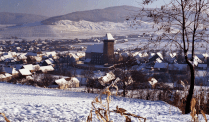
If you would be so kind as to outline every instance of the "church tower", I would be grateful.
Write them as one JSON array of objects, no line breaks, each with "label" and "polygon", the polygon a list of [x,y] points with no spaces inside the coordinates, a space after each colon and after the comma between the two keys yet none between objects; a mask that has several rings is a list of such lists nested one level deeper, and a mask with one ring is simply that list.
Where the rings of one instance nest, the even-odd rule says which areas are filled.
[{"label": "church tower", "polygon": [[107,33],[105,37],[104,36],[103,44],[104,42],[103,49],[103,53],[104,65],[105,63],[112,64],[114,63],[114,42],[115,40],[111,34],[112,33]]}]

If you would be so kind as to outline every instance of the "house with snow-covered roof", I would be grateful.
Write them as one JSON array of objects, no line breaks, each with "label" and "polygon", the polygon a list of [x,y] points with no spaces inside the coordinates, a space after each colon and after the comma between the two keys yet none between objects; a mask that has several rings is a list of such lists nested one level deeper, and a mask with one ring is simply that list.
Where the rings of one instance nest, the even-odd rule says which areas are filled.
[{"label": "house with snow-covered roof", "polygon": [[168,67],[168,63],[155,63],[154,68],[154,70],[165,72],[167,71]]},{"label": "house with snow-covered roof", "polygon": [[27,69],[19,69],[20,77],[22,77],[26,78],[27,76],[31,76],[33,74]]},{"label": "house with snow-covered roof", "polygon": [[31,52],[26,52],[28,53],[24,56],[37,56],[37,53]]},{"label": "house with snow-covered roof", "polygon": [[158,53],[154,54],[156,53],[151,53],[149,58],[149,62],[156,62],[161,63],[163,61],[163,57],[161,53],[159,51]]},{"label": "house with snow-covered roof", "polygon": [[20,73],[14,68],[6,67],[3,67],[3,72],[11,74],[12,76],[16,76]]},{"label": "house with snow-covered roof", "polygon": [[0,81],[5,81],[6,78],[4,74],[0,74]]},{"label": "house with snow-covered roof", "polygon": [[54,70],[54,68],[50,65],[48,66],[40,66],[40,71],[41,69],[42,73],[53,72]]},{"label": "house with snow-covered roof", "polygon": [[26,64],[28,65],[23,65],[21,69],[27,69],[31,71],[35,69],[34,68],[32,64]]},{"label": "house with snow-covered roof", "polygon": [[44,60],[42,64],[42,66],[46,66],[54,64],[54,60],[51,58]]},{"label": "house with snow-covered roof", "polygon": [[169,64],[168,67],[169,73],[183,74],[186,74],[189,70],[188,64]]},{"label": "house with snow-covered roof", "polygon": [[203,70],[207,70],[207,64],[198,64],[198,69]]},{"label": "house with snow-covered roof", "polygon": [[114,42],[115,40],[111,34],[112,33],[107,33],[103,40],[103,44],[96,44],[88,46],[86,51],[86,55],[84,63],[88,63],[102,65],[107,63],[109,64],[113,64],[114,62]]}]

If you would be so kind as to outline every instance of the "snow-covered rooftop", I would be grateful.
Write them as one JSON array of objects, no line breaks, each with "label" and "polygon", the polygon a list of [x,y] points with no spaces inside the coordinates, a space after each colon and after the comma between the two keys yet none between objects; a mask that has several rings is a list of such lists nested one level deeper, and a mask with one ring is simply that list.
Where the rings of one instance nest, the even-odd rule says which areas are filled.
[{"label": "snow-covered rooftop", "polygon": [[24,69],[33,70],[34,70],[34,68],[32,64],[26,64],[28,65],[23,65]]},{"label": "snow-covered rooftop", "polygon": [[207,68],[207,64],[198,64],[198,67],[202,67]]},{"label": "snow-covered rooftop", "polygon": [[0,74],[0,78],[6,78],[4,74]]},{"label": "snow-covered rooftop", "polygon": [[115,40],[112,35],[111,33],[107,33],[105,37],[104,36],[104,40]]},{"label": "snow-covered rooftop", "polygon": [[71,77],[72,82],[79,83],[80,81],[75,77]]},{"label": "snow-covered rooftop", "polygon": [[40,69],[42,72],[54,71],[54,68],[50,65],[48,66],[41,66]]},{"label": "snow-covered rooftop", "polygon": [[183,70],[183,71],[187,70],[187,66],[189,65],[185,64],[169,64],[169,70]]},{"label": "snow-covered rooftop", "polygon": [[12,77],[12,75],[8,73],[5,73],[5,77],[7,78],[8,77]]},{"label": "snow-covered rooftop", "polygon": [[67,81],[63,78],[55,80],[56,83],[60,85],[64,84],[68,84],[66,83]]},{"label": "snow-covered rooftop", "polygon": [[168,67],[168,63],[155,63],[154,68],[167,68]]},{"label": "snow-covered rooftop", "polygon": [[21,74],[21,75],[25,76],[32,75],[32,73],[27,69],[19,69],[19,71]]},{"label": "snow-covered rooftop", "polygon": [[25,55],[28,56],[37,56],[37,53],[29,52]]},{"label": "snow-covered rooftop", "polygon": [[88,58],[83,62],[85,62],[89,63],[91,60],[92,59]]},{"label": "snow-covered rooftop", "polygon": [[93,45],[89,45],[87,48],[86,52],[89,52],[90,54],[90,52],[103,53],[103,44],[95,44]]},{"label": "snow-covered rooftop", "polygon": [[14,74],[18,73],[15,68],[5,67],[2,69],[7,73]]},{"label": "snow-covered rooftop", "polygon": [[49,65],[52,64],[51,60],[48,59],[44,61]]}]

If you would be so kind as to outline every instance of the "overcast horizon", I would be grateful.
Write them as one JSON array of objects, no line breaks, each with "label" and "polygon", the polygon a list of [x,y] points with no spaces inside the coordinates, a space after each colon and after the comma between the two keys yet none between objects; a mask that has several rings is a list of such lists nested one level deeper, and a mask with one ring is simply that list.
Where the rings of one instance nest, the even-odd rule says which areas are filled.
[{"label": "overcast horizon", "polygon": [[[139,2],[140,4],[141,0],[128,0],[130,1],[124,0],[64,0],[60,1],[54,0],[29,0],[31,1],[25,0],[0,0],[0,12],[20,13],[23,13],[40,15],[48,17],[57,16],[66,14],[78,11],[92,10],[95,9],[103,9],[109,7],[126,5],[131,6],[140,7]],[[159,7],[161,2],[160,3],[159,1],[154,4],[149,6],[150,7]],[[159,0],[162,1],[164,0]]]}]

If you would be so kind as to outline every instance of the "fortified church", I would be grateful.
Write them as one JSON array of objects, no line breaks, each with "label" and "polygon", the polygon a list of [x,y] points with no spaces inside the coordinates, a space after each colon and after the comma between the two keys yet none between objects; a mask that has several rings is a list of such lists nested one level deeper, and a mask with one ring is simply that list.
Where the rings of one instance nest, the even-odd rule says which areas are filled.
[{"label": "fortified church", "polygon": [[98,65],[109,64],[113,64],[114,62],[114,42],[115,40],[111,34],[112,33],[107,33],[103,40],[103,43],[101,44],[96,44],[88,46],[86,52],[85,51],[86,55],[84,64],[85,63],[86,63]]}]

